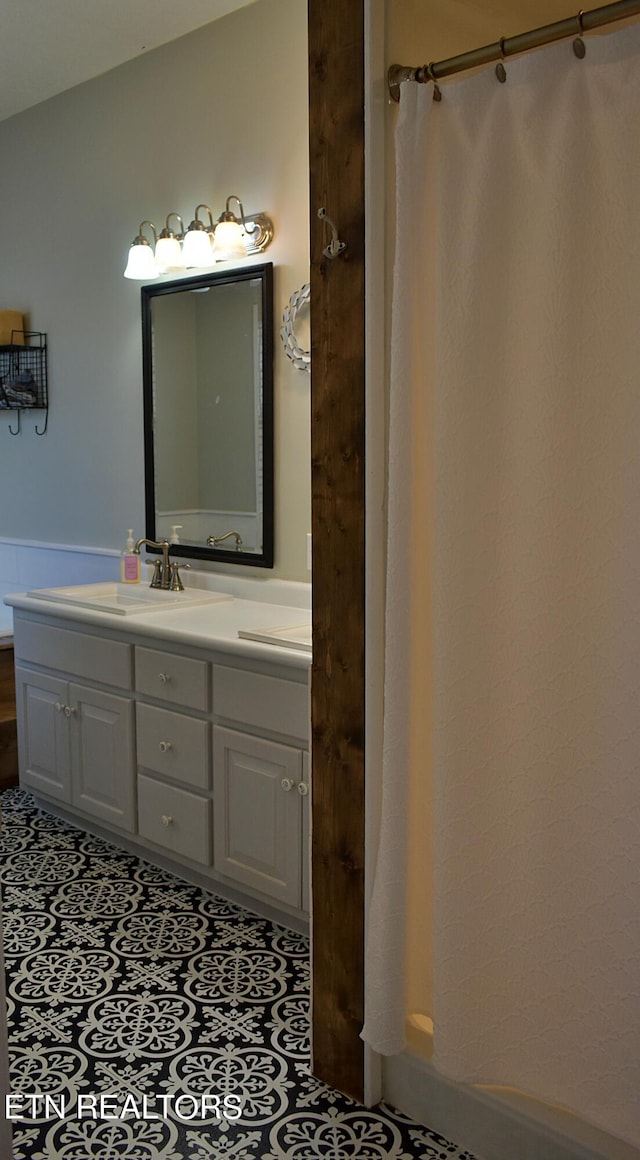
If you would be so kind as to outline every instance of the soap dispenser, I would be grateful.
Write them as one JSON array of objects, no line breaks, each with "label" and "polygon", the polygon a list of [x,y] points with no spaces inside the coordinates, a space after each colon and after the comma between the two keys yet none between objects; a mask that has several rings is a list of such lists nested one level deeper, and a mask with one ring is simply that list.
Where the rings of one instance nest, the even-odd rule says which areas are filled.
[{"label": "soap dispenser", "polygon": [[141,568],[140,555],[134,551],[133,529],[129,529],[125,549],[121,555],[121,582],[130,584],[139,583],[141,578]]},{"label": "soap dispenser", "polygon": [[182,529],[183,525],[172,525],[171,529],[170,544],[179,544],[179,537],[178,533],[180,529]]}]

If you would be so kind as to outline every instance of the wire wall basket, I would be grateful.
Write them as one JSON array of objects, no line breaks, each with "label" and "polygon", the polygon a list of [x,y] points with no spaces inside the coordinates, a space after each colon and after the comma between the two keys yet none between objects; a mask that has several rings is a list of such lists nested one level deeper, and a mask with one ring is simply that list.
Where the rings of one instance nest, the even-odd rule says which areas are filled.
[{"label": "wire wall basket", "polygon": [[47,429],[48,415],[47,350],[47,334],[35,331],[12,331],[12,343],[0,346],[0,411],[17,411],[16,428],[9,424],[10,434],[20,434],[22,413],[29,411],[45,411],[43,426],[35,425],[37,435],[44,435]]}]

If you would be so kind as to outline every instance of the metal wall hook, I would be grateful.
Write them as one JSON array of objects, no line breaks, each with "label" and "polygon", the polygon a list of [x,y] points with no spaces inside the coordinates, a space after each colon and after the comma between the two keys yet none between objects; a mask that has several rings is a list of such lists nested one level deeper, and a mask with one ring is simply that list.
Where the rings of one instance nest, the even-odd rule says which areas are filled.
[{"label": "metal wall hook", "polygon": [[17,427],[15,431],[9,422],[8,426],[8,430],[12,435],[16,435],[20,434],[21,428],[21,411],[17,409]]},{"label": "metal wall hook", "polygon": [[323,249],[323,255],[329,259],[333,259],[343,254],[347,247],[347,243],[339,240],[337,228],[327,215],[325,207],[317,210],[317,216],[329,226],[331,233],[331,239],[327,246]]}]

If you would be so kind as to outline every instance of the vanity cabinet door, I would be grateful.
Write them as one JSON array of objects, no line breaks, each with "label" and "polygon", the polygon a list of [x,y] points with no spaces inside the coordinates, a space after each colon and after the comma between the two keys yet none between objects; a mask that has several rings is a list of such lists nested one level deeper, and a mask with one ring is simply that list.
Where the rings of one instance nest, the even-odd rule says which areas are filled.
[{"label": "vanity cabinet door", "polygon": [[302,817],[301,821],[302,829],[302,908],[306,913],[310,912],[311,852],[310,839],[311,787],[310,781],[311,771],[311,754],[305,750],[302,754]]},{"label": "vanity cabinet door", "polygon": [[70,713],[69,722],[72,762],[72,800],[74,805],[97,818],[129,832],[135,830],[135,768],[134,753],[133,702],[128,698],[72,684],[69,699]]},{"label": "vanity cabinet door", "polygon": [[298,787],[302,780],[302,752],[295,748],[220,727],[214,727],[214,867],[220,874],[275,900],[301,908],[301,888],[302,798]]},{"label": "vanity cabinet door", "polygon": [[21,784],[66,803],[71,802],[71,784],[68,719],[63,715],[68,703],[69,687],[66,681],[17,666],[15,673],[16,681],[17,720]]}]

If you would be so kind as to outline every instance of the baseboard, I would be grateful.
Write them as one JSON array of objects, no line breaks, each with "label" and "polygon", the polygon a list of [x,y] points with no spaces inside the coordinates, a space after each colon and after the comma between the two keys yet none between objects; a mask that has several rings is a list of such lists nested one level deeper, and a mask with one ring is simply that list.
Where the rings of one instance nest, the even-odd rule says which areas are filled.
[{"label": "baseboard", "polygon": [[504,1097],[473,1087],[454,1083],[441,1076],[429,1062],[407,1051],[400,1055],[383,1058],[383,1097],[386,1102],[471,1152],[480,1160],[640,1160],[640,1151],[561,1111],[527,1100],[526,1106],[536,1110],[529,1112],[523,1105],[525,1101],[515,1103]]}]

